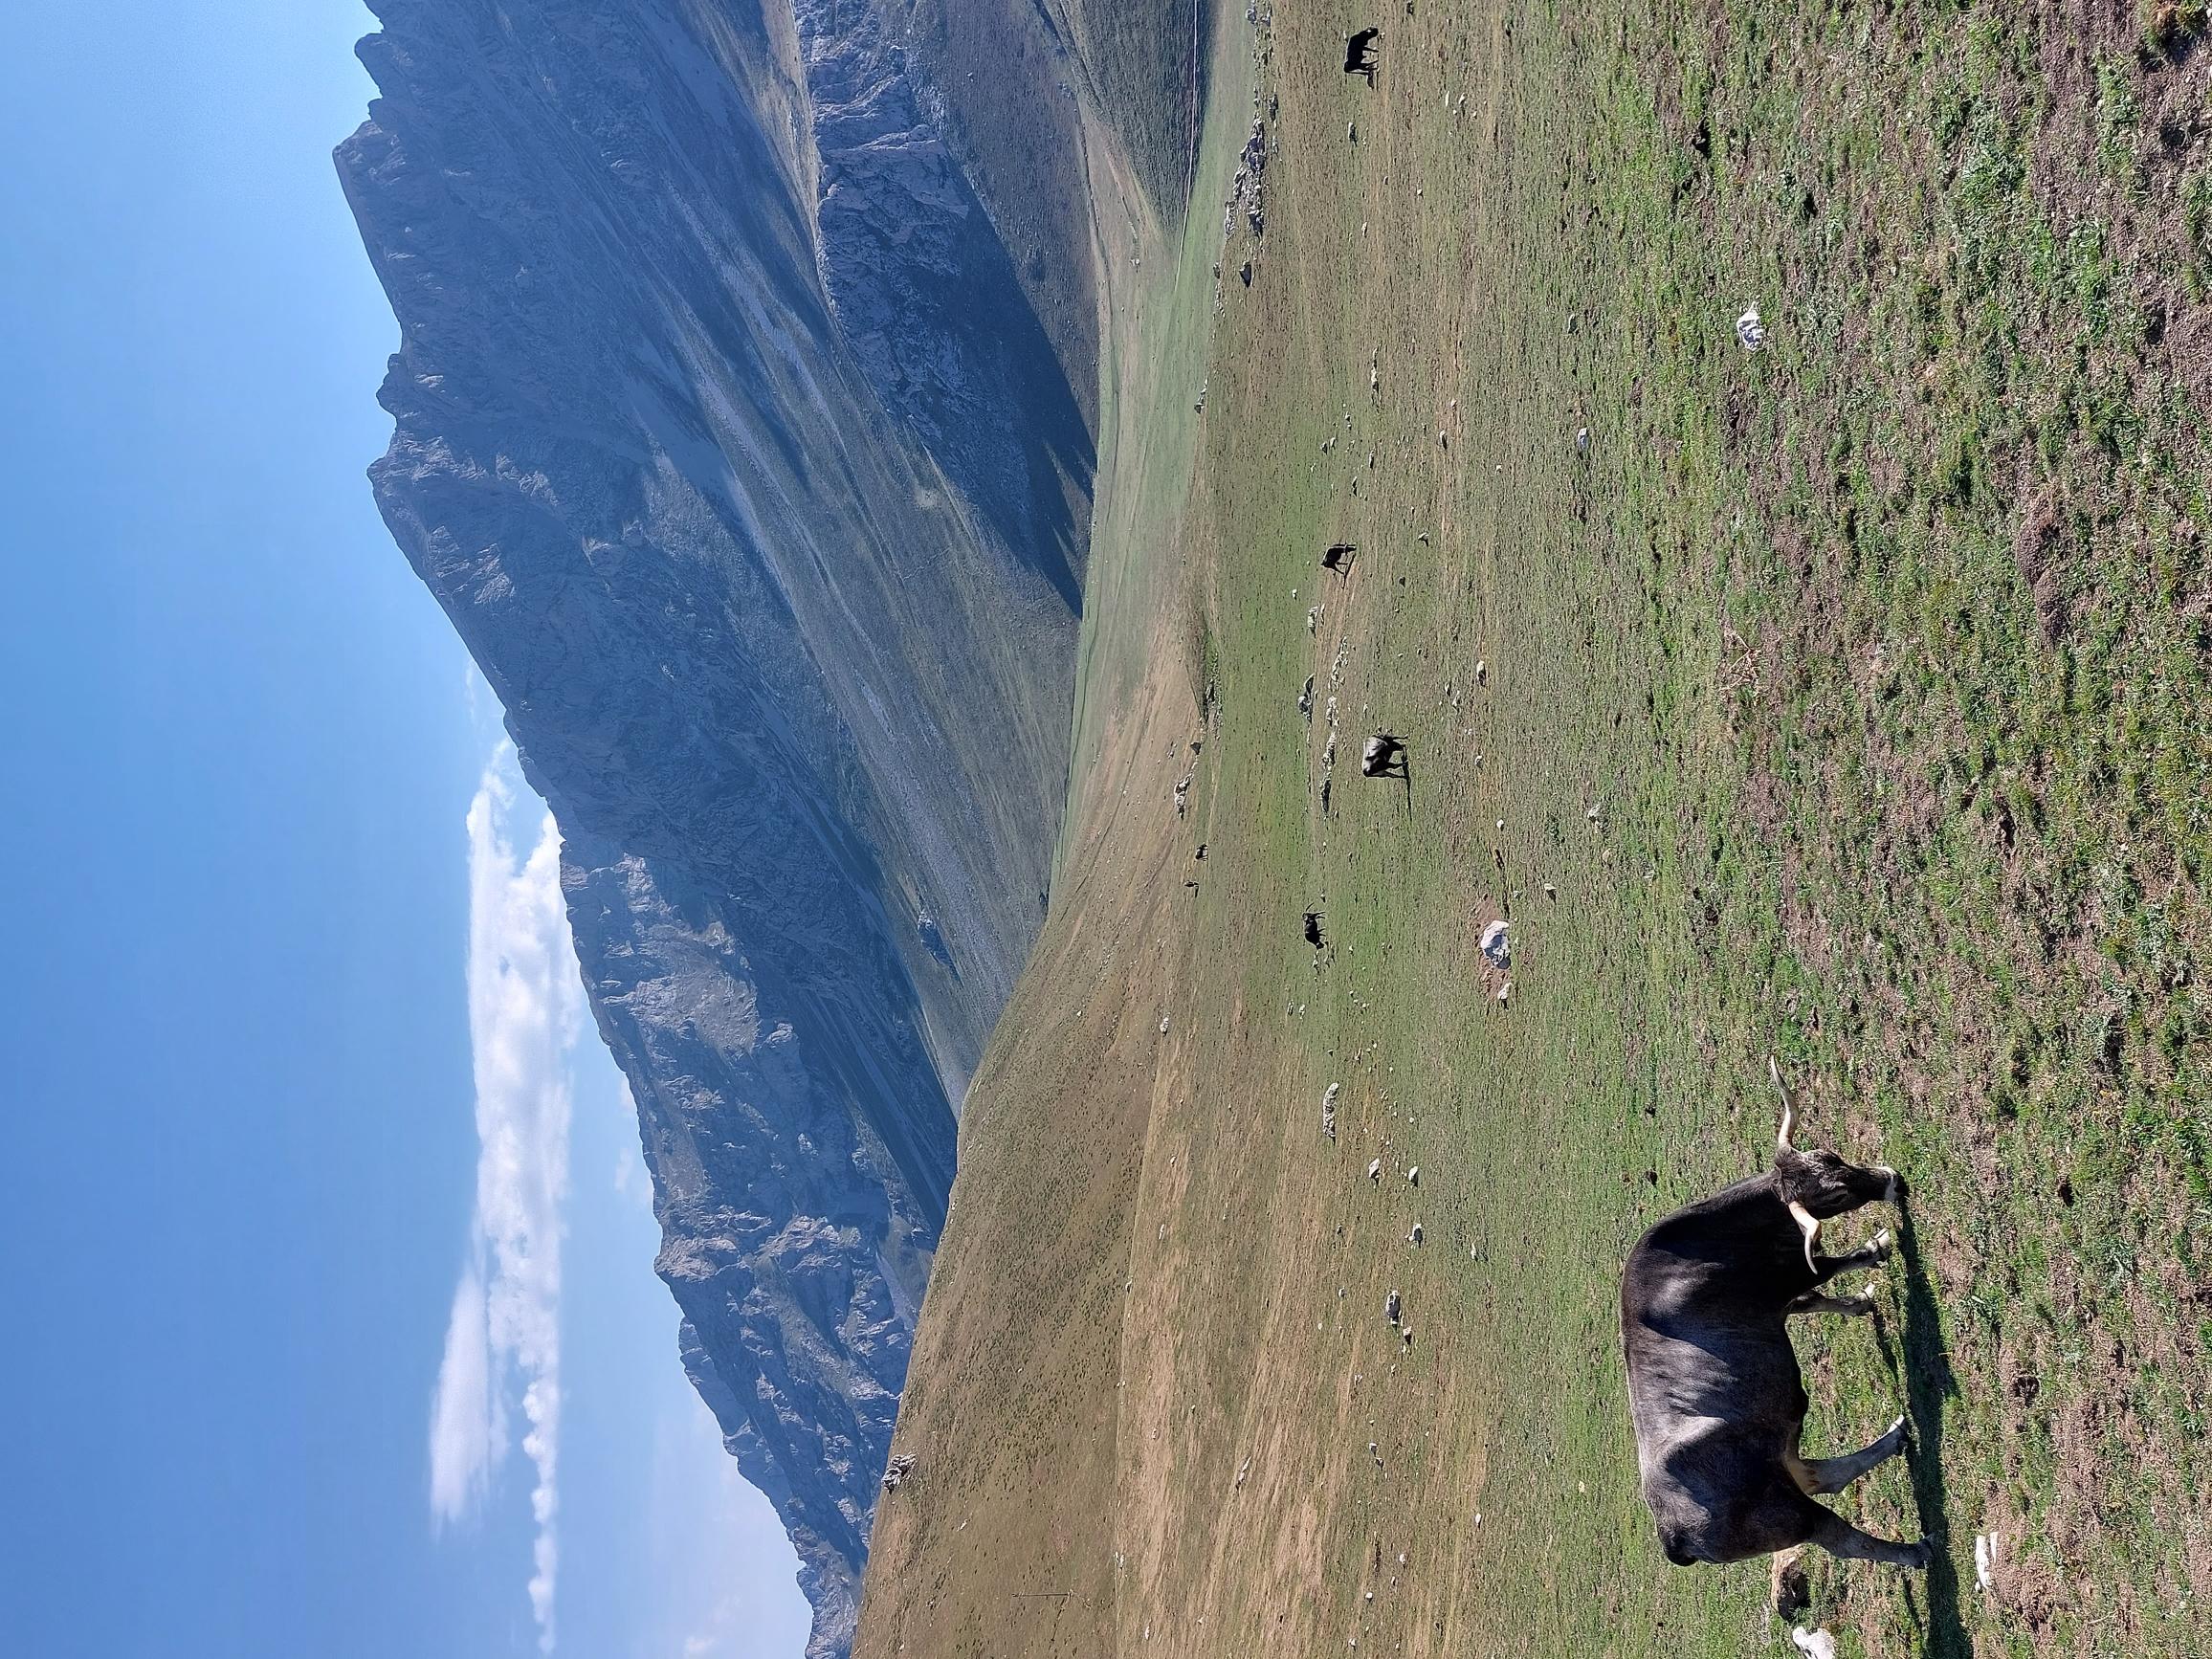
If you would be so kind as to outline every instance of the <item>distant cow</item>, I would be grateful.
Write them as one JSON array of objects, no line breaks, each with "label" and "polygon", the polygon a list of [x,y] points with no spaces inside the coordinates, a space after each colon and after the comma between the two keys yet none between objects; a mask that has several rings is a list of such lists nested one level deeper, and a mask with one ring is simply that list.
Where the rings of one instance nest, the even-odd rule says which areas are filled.
[{"label": "distant cow", "polygon": [[1409,771],[1406,748],[1403,741],[1392,734],[1378,733],[1366,740],[1362,751],[1360,767],[1363,777],[1406,777]]},{"label": "distant cow", "polygon": [[1622,1325],[1643,1495],[1654,1515],[1665,1554],[1674,1564],[1733,1561],[1812,1542],[1837,1556],[1924,1569],[1930,1547],[1876,1538],[1812,1500],[1838,1492],[1903,1448],[1903,1418],[1871,1446],[1847,1456],[1807,1460],[1799,1448],[1808,1403],[1784,1321],[1792,1313],[1871,1313],[1871,1294],[1838,1298],[1818,1289],[1839,1272],[1874,1265],[1890,1253],[1888,1233],[1843,1256],[1825,1256],[1817,1250],[1820,1222],[1876,1201],[1897,1202],[1901,1183],[1891,1168],[1854,1166],[1828,1150],[1799,1151],[1791,1143],[1795,1103],[1770,1060],[1783,1111],[1772,1168],[1661,1221],[1635,1246],[1623,1274]]},{"label": "distant cow", "polygon": [[1357,545],[1349,542],[1336,542],[1327,547],[1321,557],[1321,564],[1323,568],[1339,575],[1347,573],[1357,554]]},{"label": "distant cow", "polygon": [[1373,27],[1360,31],[1346,37],[1344,73],[1363,75],[1370,85],[1374,84],[1377,70],[1374,42],[1381,32]]}]

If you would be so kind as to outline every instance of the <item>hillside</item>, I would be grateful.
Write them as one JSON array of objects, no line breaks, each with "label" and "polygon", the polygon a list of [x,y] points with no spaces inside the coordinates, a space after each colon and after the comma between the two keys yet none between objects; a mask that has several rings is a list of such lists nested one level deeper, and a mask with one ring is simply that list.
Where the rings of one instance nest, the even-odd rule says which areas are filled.
[{"label": "hillside", "polygon": [[[360,48],[380,94],[336,160],[402,335],[380,396],[395,431],[371,477],[386,521],[498,694],[525,771],[559,819],[568,916],[598,1029],[627,1076],[665,1242],[655,1266],[675,1297],[669,1337],[746,1475],[774,1501],[799,1553],[818,1659],[843,1653],[914,1322],[952,1176],[955,1110],[1040,922],[1063,790],[1094,453],[1093,240],[1077,113],[1042,69],[1061,49],[1027,10],[1001,17],[999,48],[1034,67],[977,106],[917,72],[904,6],[735,0],[376,0],[382,29]],[[1037,201],[994,217],[1006,165],[957,142],[977,109],[1035,138]]]},{"label": "hillside", "polygon": [[[1762,1564],[1680,1572],[1662,1559],[1637,1494],[1613,1308],[1620,1261],[1651,1219],[1757,1167],[1772,1141],[1769,1051],[1800,1079],[1812,1137],[1904,1169],[1914,1195],[1871,1322],[1801,1321],[1815,1448],[1859,1444],[1902,1410],[1913,1446],[1838,1505],[1871,1528],[1937,1544],[1926,1577],[1812,1559],[1812,1611],[1848,1654],[2160,1654],[2212,1649],[2212,1454],[2205,1449],[2212,1131],[2206,1073],[2212,569],[2206,563],[2212,65],[2197,8],[1840,6],[1785,13],[1741,1],[1705,7],[1301,10],[1219,20],[1192,214],[1106,263],[1097,483],[1069,802],[1046,928],[978,1071],[894,1445],[915,1471],[878,1509],[857,1654],[1787,1653]],[[1215,218],[1255,112],[1266,118],[1265,232]],[[1358,778],[1358,741],[1385,727],[1410,743],[1410,785]],[[1343,33],[1382,23],[1376,85],[1340,73]],[[1511,999],[1475,940],[1511,914]],[[1334,541],[1360,545],[1343,579],[1316,567]],[[1734,322],[1756,304],[1768,341],[1747,353]],[[1411,1342],[1381,1315],[1400,1291]],[[1986,1590],[1973,1549],[2001,1540]]]}]

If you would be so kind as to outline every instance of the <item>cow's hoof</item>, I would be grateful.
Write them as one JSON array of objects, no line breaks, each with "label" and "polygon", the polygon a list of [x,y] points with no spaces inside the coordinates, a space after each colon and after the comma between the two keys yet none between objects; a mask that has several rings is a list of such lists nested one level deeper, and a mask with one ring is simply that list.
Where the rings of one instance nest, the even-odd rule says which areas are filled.
[{"label": "cow's hoof", "polygon": [[1931,1545],[1924,1540],[1911,1547],[1910,1557],[1902,1564],[1913,1571],[1926,1571],[1931,1564],[1934,1553]]},{"label": "cow's hoof", "polygon": [[1870,1287],[1857,1294],[1852,1299],[1856,1306],[1850,1310],[1854,1315],[1861,1316],[1872,1316],[1876,1311],[1878,1304],[1878,1295],[1876,1290]]},{"label": "cow's hoof", "polygon": [[1867,1250],[1872,1260],[1887,1260],[1892,1252],[1893,1241],[1891,1232],[1886,1228],[1877,1232],[1869,1243]]}]

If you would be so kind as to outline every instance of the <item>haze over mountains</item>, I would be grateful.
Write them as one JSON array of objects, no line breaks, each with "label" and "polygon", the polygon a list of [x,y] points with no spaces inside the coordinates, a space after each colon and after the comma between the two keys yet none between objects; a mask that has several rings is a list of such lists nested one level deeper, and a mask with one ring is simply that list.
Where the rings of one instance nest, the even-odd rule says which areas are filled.
[{"label": "haze over mountains", "polygon": [[[884,0],[376,0],[382,30],[360,48],[382,95],[336,156],[344,188],[403,332],[380,396],[396,432],[371,476],[386,521],[500,697],[524,767],[563,831],[562,880],[591,1008],[634,1096],[665,1240],[656,1267],[681,1308],[680,1357],[746,1472],[775,1502],[799,1550],[819,1656],[850,1644],[871,1515],[952,1173],[957,1104],[1041,921],[1062,795],[1093,460],[1095,328],[1078,104],[1046,73],[988,88],[925,71],[959,47],[949,24]],[[1035,169],[1067,173],[1052,213],[1010,193],[986,211],[989,170],[959,134],[1016,127],[1036,139]],[[998,46],[1049,66],[1064,55],[1039,13],[1006,13]]]}]

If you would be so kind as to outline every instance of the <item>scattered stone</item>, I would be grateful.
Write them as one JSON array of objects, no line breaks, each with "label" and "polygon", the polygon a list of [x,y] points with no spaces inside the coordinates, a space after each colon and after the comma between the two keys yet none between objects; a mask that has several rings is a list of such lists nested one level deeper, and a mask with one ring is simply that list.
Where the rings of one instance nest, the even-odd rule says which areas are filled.
[{"label": "scattered stone", "polygon": [[1766,343],[1766,333],[1758,309],[1755,305],[1746,309],[1736,321],[1736,333],[1746,352],[1759,352]]},{"label": "scattered stone", "polygon": [[[1224,235],[1225,242],[1231,232],[1234,215],[1241,210],[1253,235],[1258,236],[1264,232],[1264,192],[1263,176],[1269,156],[1263,119],[1255,118],[1239,160],[1239,166],[1232,181],[1231,197],[1225,213]],[[1247,259],[1242,275],[1249,287],[1250,261]]]},{"label": "scattered stone", "polygon": [[1834,1637],[1824,1628],[1808,1631],[1801,1626],[1793,1628],[1791,1635],[1793,1645],[1811,1659],[1836,1659],[1837,1650]]},{"label": "scattered stone", "polygon": [[1513,982],[1508,980],[1499,988],[1495,994],[1495,1001],[1502,1006],[1509,1004],[1513,988]]},{"label": "scattered stone", "polygon": [[891,1459],[882,1480],[882,1488],[887,1492],[897,1490],[915,1467],[916,1459],[912,1454],[900,1454]]},{"label": "scattered stone", "polygon": [[1372,1184],[1379,1185],[1382,1169],[1382,1161],[1378,1158],[1371,1161],[1367,1171],[1367,1176]]},{"label": "scattered stone", "polygon": [[1493,967],[1503,970],[1510,966],[1511,954],[1509,936],[1510,922],[1501,918],[1493,920],[1487,925],[1480,939],[1479,948],[1482,955]]},{"label": "scattered stone", "polygon": [[1160,1034],[1164,1035],[1168,1034],[1170,1028],[1170,1022],[1169,1017],[1163,1016],[1160,1025]]},{"label": "scattered stone", "polygon": [[1386,1321],[1395,1327],[1401,1323],[1402,1303],[1399,1292],[1394,1289],[1387,1293],[1384,1307],[1384,1315]]},{"label": "scattered stone", "polygon": [[1415,1223],[1408,1236],[1408,1244],[1417,1248],[1423,1243],[1424,1235],[1424,1230],[1421,1224]]},{"label": "scattered stone", "polygon": [[1420,1170],[1418,1165],[1412,1165],[1405,1171],[1405,1179],[1410,1185],[1418,1186]]},{"label": "scattered stone", "polygon": [[1321,1103],[1321,1126],[1324,1136],[1333,1140],[1336,1137],[1336,1104],[1341,1085],[1333,1082],[1326,1088]]}]

